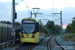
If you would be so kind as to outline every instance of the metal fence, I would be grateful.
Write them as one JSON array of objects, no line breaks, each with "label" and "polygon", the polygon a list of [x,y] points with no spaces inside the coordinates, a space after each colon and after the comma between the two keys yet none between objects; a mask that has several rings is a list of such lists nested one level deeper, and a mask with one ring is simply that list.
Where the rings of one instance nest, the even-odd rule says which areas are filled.
[{"label": "metal fence", "polygon": [[[7,42],[11,41],[12,39],[12,34],[11,36],[12,29],[12,25],[0,23],[0,43]],[[18,39],[19,37],[19,31],[16,27],[15,32],[15,39]]]}]

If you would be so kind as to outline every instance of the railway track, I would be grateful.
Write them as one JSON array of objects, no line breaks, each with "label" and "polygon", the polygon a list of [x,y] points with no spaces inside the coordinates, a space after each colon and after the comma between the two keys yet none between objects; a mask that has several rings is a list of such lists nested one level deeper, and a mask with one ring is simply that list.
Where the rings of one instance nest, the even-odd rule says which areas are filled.
[{"label": "railway track", "polygon": [[31,50],[42,41],[46,38],[52,35],[47,35],[49,36],[46,36],[38,43],[32,46],[29,50]]},{"label": "railway track", "polygon": [[61,46],[59,47],[63,50],[65,50],[56,40],[57,35],[54,40],[55,40],[55,42],[59,45],[57,46]]},{"label": "railway track", "polygon": [[[38,43],[34,45],[30,48],[28,49],[31,50],[37,45],[38,45]],[[40,43],[44,38],[39,42]]]},{"label": "railway track", "polygon": [[32,43],[26,44],[24,46],[24,44],[20,46],[19,47],[14,49],[15,50],[31,50],[42,41],[46,38],[50,36],[52,35],[50,35],[45,37],[38,43],[34,44],[35,43],[31,44]]},{"label": "railway track", "polygon": [[30,48],[34,45],[36,44],[32,43],[26,43],[24,44],[23,44],[20,46],[14,49],[15,50],[29,50],[29,48]]},{"label": "railway track", "polygon": [[[48,45],[48,50],[65,50],[57,41],[56,39],[57,36],[53,36],[48,40],[48,44],[47,45]],[[56,49],[55,46],[60,47]],[[52,40],[52,43],[51,40]],[[52,44],[53,43],[53,44]],[[54,49],[53,49],[54,48]]]},{"label": "railway track", "polygon": [[50,43],[52,36],[48,41],[47,46],[48,44],[47,49],[47,50],[51,50],[51,46]]}]

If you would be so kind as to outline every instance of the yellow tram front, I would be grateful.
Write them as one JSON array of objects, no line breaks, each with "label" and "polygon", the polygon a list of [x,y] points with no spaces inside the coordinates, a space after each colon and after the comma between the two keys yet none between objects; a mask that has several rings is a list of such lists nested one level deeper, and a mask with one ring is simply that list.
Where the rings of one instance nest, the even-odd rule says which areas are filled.
[{"label": "yellow tram front", "polygon": [[39,41],[39,22],[36,20],[32,18],[24,18],[23,20],[22,18],[21,27],[20,40],[22,42],[27,42],[34,43],[38,43]]}]

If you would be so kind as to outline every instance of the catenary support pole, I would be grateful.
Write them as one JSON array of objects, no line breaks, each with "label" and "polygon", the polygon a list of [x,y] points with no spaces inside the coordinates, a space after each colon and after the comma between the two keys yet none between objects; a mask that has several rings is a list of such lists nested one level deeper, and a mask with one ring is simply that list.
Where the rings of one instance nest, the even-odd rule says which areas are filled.
[{"label": "catenary support pole", "polygon": [[59,12],[61,13],[51,13],[54,14],[60,14],[60,19],[61,31],[61,38],[62,36],[62,11]]},{"label": "catenary support pole", "polygon": [[[13,20],[12,28],[12,32],[14,32],[15,26],[15,0],[13,0],[12,4],[13,8],[13,17],[12,22]],[[13,45],[15,45],[15,36],[13,36]]]}]

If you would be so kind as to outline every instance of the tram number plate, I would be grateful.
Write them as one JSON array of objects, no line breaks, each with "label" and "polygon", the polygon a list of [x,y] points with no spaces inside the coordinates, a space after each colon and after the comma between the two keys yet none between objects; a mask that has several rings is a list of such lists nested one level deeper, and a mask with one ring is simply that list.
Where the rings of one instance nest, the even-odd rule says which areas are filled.
[{"label": "tram number plate", "polygon": [[25,40],[30,40],[30,38],[25,38]]}]

